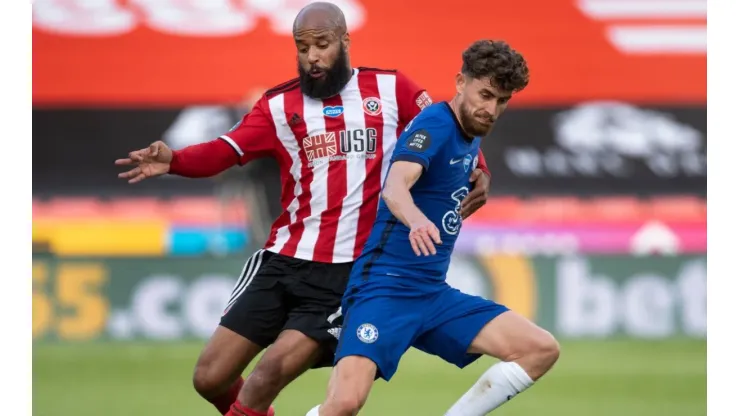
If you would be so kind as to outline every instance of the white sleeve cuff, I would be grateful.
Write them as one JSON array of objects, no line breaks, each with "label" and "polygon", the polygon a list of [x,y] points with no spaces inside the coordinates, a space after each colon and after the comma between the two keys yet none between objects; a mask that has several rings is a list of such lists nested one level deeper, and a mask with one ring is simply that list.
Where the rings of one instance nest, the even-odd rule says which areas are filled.
[{"label": "white sleeve cuff", "polygon": [[229,137],[225,135],[218,137],[223,140],[231,146],[237,153],[240,157],[244,157],[244,153],[235,141]]}]

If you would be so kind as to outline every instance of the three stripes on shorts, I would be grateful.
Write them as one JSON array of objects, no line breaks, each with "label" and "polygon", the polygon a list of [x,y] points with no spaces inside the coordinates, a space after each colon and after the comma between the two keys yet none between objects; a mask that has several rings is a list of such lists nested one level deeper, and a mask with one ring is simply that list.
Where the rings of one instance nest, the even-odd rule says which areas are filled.
[{"label": "three stripes on shorts", "polygon": [[251,256],[246,262],[238,280],[235,285],[228,303],[225,309],[226,312],[233,306],[238,299],[245,291],[261,267],[265,250],[264,249],[260,249]]}]

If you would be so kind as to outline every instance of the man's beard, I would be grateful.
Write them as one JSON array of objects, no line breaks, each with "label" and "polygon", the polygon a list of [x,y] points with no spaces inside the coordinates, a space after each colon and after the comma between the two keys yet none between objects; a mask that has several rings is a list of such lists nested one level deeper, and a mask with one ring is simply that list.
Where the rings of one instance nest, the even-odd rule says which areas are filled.
[{"label": "man's beard", "polygon": [[[349,81],[352,75],[352,71],[348,66],[348,57],[347,52],[343,45],[340,45],[339,53],[337,58],[330,68],[325,71],[325,77],[318,79],[314,78],[298,64],[298,68],[301,90],[303,94],[315,99],[323,99],[331,97],[339,93]],[[320,68],[314,65],[311,70]]]},{"label": "man's beard", "polygon": [[488,135],[491,132],[494,122],[489,125],[482,124],[480,120],[478,120],[469,108],[461,102],[459,106],[460,123],[463,129],[469,136],[480,137]]}]

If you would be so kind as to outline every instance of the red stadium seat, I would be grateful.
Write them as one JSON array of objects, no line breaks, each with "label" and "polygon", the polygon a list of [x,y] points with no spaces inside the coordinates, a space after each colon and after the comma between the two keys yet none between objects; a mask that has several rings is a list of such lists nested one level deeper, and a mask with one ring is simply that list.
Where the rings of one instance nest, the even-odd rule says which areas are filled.
[{"label": "red stadium seat", "polygon": [[619,222],[632,221],[638,222],[646,220],[646,212],[644,203],[634,197],[623,197],[601,197],[591,199],[588,203],[590,206],[587,214],[591,221],[604,221],[606,222],[613,221]]},{"label": "red stadium seat", "polygon": [[582,221],[584,218],[584,205],[581,199],[577,197],[536,197],[527,202],[528,209],[525,211],[532,220],[540,222],[557,223],[566,223]]},{"label": "red stadium seat", "polygon": [[138,219],[148,219],[161,218],[165,211],[164,204],[159,198],[123,198],[113,200],[108,203],[108,214],[115,218]]},{"label": "red stadium seat", "polygon": [[97,198],[91,197],[58,197],[50,200],[46,205],[47,214],[56,218],[95,218],[105,214],[106,205]]},{"label": "red stadium seat", "polygon": [[50,214],[49,213],[48,204],[45,202],[34,198],[32,201],[32,217],[34,220],[46,217]]},{"label": "red stadium seat", "polygon": [[216,224],[221,222],[222,214],[222,210],[217,199],[212,197],[177,197],[165,204],[166,209],[165,214],[167,219],[173,222],[184,224]]},{"label": "red stadium seat", "polygon": [[473,222],[505,222],[518,221],[521,219],[523,206],[522,202],[519,198],[511,197],[491,197],[484,206],[477,211],[469,220]]},{"label": "red stadium seat", "polygon": [[677,221],[706,222],[706,201],[694,196],[672,196],[668,197],[653,197],[648,204],[650,216],[654,219],[665,221]]}]

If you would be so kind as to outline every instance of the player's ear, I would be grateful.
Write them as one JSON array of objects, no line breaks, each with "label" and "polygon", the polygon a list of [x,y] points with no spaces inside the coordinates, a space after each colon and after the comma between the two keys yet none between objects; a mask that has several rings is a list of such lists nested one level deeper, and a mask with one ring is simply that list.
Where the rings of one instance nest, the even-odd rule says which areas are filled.
[{"label": "player's ear", "polygon": [[341,40],[346,50],[347,49],[348,49],[350,45],[350,37],[349,33],[345,33],[342,37],[342,40]]},{"label": "player's ear", "polygon": [[462,93],[464,89],[466,80],[464,75],[461,73],[457,73],[456,76],[456,89],[458,94],[462,94]]}]

